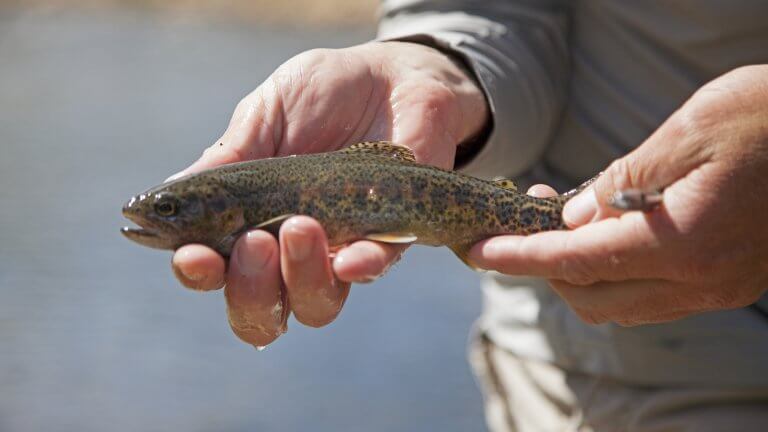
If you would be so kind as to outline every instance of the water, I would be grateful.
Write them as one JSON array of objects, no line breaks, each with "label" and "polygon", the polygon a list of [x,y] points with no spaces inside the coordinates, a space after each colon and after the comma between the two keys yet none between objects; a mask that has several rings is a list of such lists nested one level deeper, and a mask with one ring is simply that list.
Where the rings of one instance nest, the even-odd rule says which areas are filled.
[{"label": "water", "polygon": [[353,430],[462,431],[483,429],[481,401],[465,360],[466,334],[481,306],[475,277],[444,249],[412,248],[386,278],[373,284],[356,286],[339,320],[324,329],[308,329],[291,320],[288,333],[263,353],[238,341],[228,328],[221,293],[196,293],[179,288],[171,276],[168,253],[138,247],[120,236],[120,207],[125,199],[184,167],[222,131],[236,102],[290,55],[315,46],[340,47],[367,39],[370,31],[316,32],[157,20],[143,15],[14,13],[0,12],[0,379],[0,431],[338,431]]}]

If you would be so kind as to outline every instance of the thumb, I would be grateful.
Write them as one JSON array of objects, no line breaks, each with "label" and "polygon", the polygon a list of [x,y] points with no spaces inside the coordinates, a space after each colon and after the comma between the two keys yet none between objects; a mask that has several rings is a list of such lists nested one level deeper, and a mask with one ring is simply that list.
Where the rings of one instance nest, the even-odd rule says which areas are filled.
[{"label": "thumb", "polygon": [[642,144],[628,155],[614,161],[591,186],[566,203],[563,212],[563,219],[571,229],[590,222],[616,216],[621,212],[609,204],[615,192],[628,189],[649,190],[662,190],[687,174],[706,160],[709,155],[692,138],[684,124],[683,116],[677,113],[671,117]]},{"label": "thumb", "polygon": [[187,175],[225,164],[274,156],[284,133],[285,120],[283,116],[283,105],[273,80],[268,80],[240,101],[235,108],[227,128],[221,137],[205,150],[199,158],[188,167],[165,180],[169,181]]}]

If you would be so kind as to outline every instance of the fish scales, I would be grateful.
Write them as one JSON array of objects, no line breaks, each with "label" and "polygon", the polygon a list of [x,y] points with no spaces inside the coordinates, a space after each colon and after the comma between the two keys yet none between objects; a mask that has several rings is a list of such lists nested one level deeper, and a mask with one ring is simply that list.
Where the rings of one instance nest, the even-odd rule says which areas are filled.
[{"label": "fish scales", "polygon": [[298,214],[311,216],[322,224],[332,246],[368,237],[387,240],[410,239],[420,244],[451,247],[467,265],[466,255],[470,246],[479,240],[501,234],[530,234],[542,231],[566,228],[561,217],[562,208],[570,194],[551,198],[538,198],[519,193],[509,180],[489,181],[417,163],[408,149],[387,143],[362,143],[345,150],[319,154],[265,159],[227,165],[160,185],[132,199],[124,208],[124,214],[143,229],[123,228],[126,236],[146,246],[173,249],[189,243],[204,243],[228,257],[236,237],[247,229],[261,227],[274,230],[288,216]]}]

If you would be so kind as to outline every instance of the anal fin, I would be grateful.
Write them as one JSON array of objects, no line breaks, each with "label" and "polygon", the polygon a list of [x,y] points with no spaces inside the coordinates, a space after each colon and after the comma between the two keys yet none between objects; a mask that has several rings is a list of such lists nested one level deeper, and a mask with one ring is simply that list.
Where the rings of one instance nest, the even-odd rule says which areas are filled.
[{"label": "anal fin", "polygon": [[413,243],[419,238],[413,234],[403,233],[372,233],[365,236],[366,240],[367,239],[384,243],[397,244],[408,244]]},{"label": "anal fin", "polygon": [[472,247],[475,243],[465,243],[463,244],[447,245],[461,261],[466,265],[473,270],[478,271],[485,271],[482,269],[474,263],[469,259],[469,252]]}]

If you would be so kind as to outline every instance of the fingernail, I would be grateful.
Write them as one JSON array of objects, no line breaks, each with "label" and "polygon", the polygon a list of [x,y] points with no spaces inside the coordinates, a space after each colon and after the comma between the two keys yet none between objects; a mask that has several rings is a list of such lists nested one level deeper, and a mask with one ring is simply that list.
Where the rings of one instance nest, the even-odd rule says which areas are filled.
[{"label": "fingernail", "polygon": [[289,227],[285,237],[287,252],[290,258],[295,261],[302,261],[309,257],[309,255],[312,249],[312,240],[309,235],[297,227],[293,226]]},{"label": "fingernail", "polygon": [[595,193],[593,188],[590,188],[567,202],[563,211],[563,217],[568,225],[582,225],[588,223],[595,215],[597,211],[597,202]]},{"label": "fingernail", "polygon": [[273,251],[258,246],[257,236],[269,234],[252,231],[246,233],[240,245],[236,250],[235,258],[237,267],[240,274],[251,277],[256,275],[262,271],[267,264]]},{"label": "fingernail", "polygon": [[175,275],[180,281],[183,285],[187,287],[195,290],[199,289],[200,282],[206,277],[205,274],[197,273],[185,273],[179,265],[177,264],[175,258],[172,262],[172,269]]},{"label": "fingernail", "polygon": [[178,278],[184,280],[192,282],[198,282],[206,276],[202,274],[188,274],[183,271],[179,266],[174,263],[172,267],[173,267],[174,272]]}]

